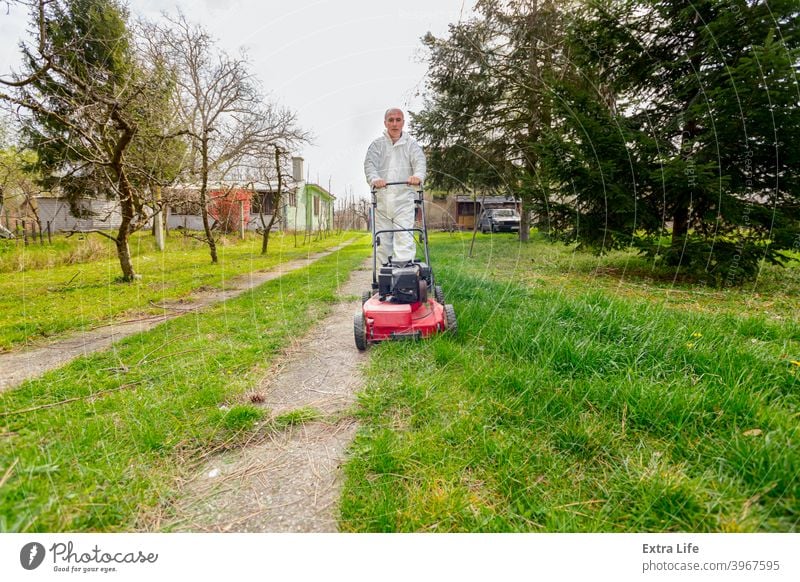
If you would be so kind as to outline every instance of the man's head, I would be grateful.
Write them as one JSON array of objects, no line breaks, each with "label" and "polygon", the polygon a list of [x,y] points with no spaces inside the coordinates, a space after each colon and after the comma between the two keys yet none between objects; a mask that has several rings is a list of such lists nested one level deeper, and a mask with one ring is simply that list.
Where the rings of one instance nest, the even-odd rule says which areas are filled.
[{"label": "man's head", "polygon": [[384,124],[391,139],[394,142],[398,140],[402,134],[404,123],[404,114],[399,108],[390,108],[385,113],[384,120]]}]

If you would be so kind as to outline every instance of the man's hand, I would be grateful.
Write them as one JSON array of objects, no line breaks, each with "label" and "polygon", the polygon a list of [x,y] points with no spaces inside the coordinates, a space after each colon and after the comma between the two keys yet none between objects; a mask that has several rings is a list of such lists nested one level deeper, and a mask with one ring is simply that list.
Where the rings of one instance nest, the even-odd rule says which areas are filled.
[{"label": "man's hand", "polygon": [[416,176],[410,176],[406,182],[410,185],[414,185],[416,186],[421,184],[420,178]]},{"label": "man's hand", "polygon": [[386,181],[382,179],[375,179],[377,180],[373,180],[372,185],[373,188],[378,189],[384,188],[386,185]]}]

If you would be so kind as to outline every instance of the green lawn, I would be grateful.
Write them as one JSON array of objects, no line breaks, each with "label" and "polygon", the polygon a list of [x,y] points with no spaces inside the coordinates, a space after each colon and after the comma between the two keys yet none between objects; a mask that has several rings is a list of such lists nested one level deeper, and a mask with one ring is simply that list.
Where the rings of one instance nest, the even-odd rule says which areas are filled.
[{"label": "green lawn", "polygon": [[111,241],[97,235],[83,240],[58,238],[52,248],[32,245],[28,248],[5,241],[6,267],[16,265],[24,270],[0,272],[0,352],[34,340],[109,323],[141,313],[158,313],[154,305],[166,300],[184,297],[197,288],[224,288],[227,280],[241,274],[271,268],[280,263],[329,248],[353,237],[354,233],[344,233],[303,244],[301,234],[297,247],[291,234],[275,233],[271,236],[269,253],[265,256],[260,255],[261,239],[253,234],[241,242],[237,237],[224,238],[218,246],[219,264],[212,264],[206,246],[196,240],[175,234],[169,239],[167,253],[155,250],[152,236],[139,232],[133,237],[131,247],[136,271],[143,279],[131,284],[119,283],[120,269]]},{"label": "green lawn", "polygon": [[[474,258],[467,259],[468,235],[436,234],[432,242],[434,269],[459,317],[459,335],[372,346],[367,386],[360,398],[360,429],[347,464],[340,527],[353,531],[797,531],[800,508],[800,322],[796,309],[800,269],[767,269],[755,287],[723,291],[673,284],[670,272],[652,270],[643,260],[621,252],[599,258],[536,241],[523,247],[511,236],[479,236]],[[152,528],[170,511],[177,485],[207,454],[282,430],[314,413],[302,410],[270,424],[246,396],[280,350],[325,314],[336,300],[336,288],[369,253],[366,237],[344,250],[200,314],[182,317],[119,343],[114,351],[83,358],[0,396],[0,531],[127,531]],[[105,281],[106,294],[141,286],[119,286]],[[238,265],[251,261],[243,251]]]},{"label": "green lawn", "polygon": [[187,315],[121,341],[114,350],[81,358],[0,396],[0,531],[126,531],[155,528],[160,515],[168,514],[179,480],[208,454],[291,425],[293,417],[272,425],[261,421],[266,411],[250,404],[246,394],[264,376],[276,354],[327,313],[338,299],[337,288],[369,254],[366,238],[316,262],[197,315]]},{"label": "green lawn", "polygon": [[424,343],[394,343],[372,347],[368,386],[361,399],[361,428],[352,448],[342,502],[341,527],[347,531],[566,531],[570,532],[797,531],[800,514],[800,329],[796,299],[800,290],[800,269],[766,269],[759,281],[743,289],[722,291],[672,283],[674,273],[651,269],[644,260],[622,252],[599,258],[538,241],[522,246],[510,235],[478,236],[474,259],[467,259],[468,235],[434,235],[432,243],[434,270],[458,316],[458,336],[441,336]]}]

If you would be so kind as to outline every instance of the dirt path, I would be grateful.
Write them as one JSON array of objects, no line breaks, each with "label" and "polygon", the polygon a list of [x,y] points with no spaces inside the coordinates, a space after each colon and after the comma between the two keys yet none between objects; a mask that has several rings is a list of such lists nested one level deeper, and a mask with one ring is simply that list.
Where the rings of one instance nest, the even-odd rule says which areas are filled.
[{"label": "dirt path", "polygon": [[[178,504],[176,519],[160,527],[172,531],[219,532],[333,532],[337,530],[338,503],[341,487],[340,465],[347,447],[355,435],[356,423],[348,414],[362,383],[359,367],[367,356],[355,349],[353,333],[353,316],[361,300],[347,300],[337,304],[332,313],[287,351],[258,387],[272,418],[300,409],[313,409],[321,414],[320,419],[293,426],[270,434],[267,440],[211,458],[183,488],[183,495]],[[339,291],[340,296],[359,296],[371,283],[371,269],[365,265],[351,275],[350,279]]]},{"label": "dirt path", "polygon": [[28,379],[36,377],[50,370],[61,366],[78,357],[99,351],[128,336],[152,329],[163,322],[188,313],[193,313],[215,304],[238,296],[268,281],[278,278],[287,273],[304,267],[347,246],[352,240],[329,250],[311,255],[306,258],[283,263],[268,271],[254,272],[227,280],[225,290],[199,292],[177,300],[157,305],[164,310],[161,314],[130,320],[93,329],[76,336],[66,338],[43,346],[0,354],[0,391],[10,389]]}]

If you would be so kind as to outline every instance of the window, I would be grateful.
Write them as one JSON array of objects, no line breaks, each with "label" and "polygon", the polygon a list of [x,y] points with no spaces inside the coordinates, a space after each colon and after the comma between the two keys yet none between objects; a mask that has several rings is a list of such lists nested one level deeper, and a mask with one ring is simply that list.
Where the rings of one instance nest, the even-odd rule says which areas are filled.
[{"label": "window", "polygon": [[493,210],[493,216],[500,217],[516,217],[517,215],[515,209],[503,208]]},{"label": "window", "polygon": [[313,205],[314,203],[314,215],[317,216],[319,215],[320,205],[320,201],[319,196],[315,195]]},{"label": "window", "polygon": [[274,212],[276,193],[267,191],[257,191],[253,193],[251,201],[251,214],[261,214],[270,215]]},{"label": "window", "polygon": [[287,205],[291,207],[295,207],[297,206],[296,199],[296,193],[293,189],[287,193],[286,202],[287,200]]}]

